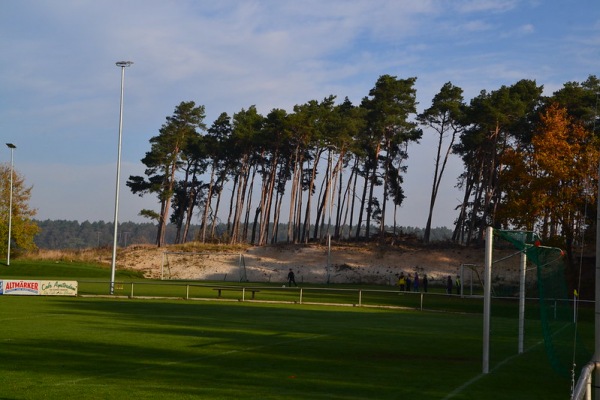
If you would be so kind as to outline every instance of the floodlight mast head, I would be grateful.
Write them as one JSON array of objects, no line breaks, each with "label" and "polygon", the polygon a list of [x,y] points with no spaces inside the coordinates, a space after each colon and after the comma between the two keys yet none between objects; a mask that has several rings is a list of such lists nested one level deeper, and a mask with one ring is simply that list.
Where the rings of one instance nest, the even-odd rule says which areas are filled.
[{"label": "floodlight mast head", "polygon": [[6,146],[12,149],[15,149],[16,147],[14,144],[10,143],[6,143]]},{"label": "floodlight mast head", "polygon": [[116,62],[116,66],[121,67],[128,67],[134,63],[131,61],[118,61],[120,62]]}]

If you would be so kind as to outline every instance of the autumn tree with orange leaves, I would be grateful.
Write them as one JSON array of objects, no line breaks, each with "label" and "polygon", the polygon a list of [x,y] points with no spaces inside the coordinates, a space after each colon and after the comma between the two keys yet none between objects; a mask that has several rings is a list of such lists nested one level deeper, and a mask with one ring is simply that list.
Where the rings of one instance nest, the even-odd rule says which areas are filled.
[{"label": "autumn tree with orange leaves", "polygon": [[507,150],[504,155],[505,168],[501,175],[505,190],[498,217],[507,227],[539,231],[543,239],[562,235],[570,261],[572,246],[576,235],[586,222],[586,209],[595,203],[595,191],[590,189],[597,186],[598,172],[598,140],[581,124],[568,115],[567,110],[557,104],[550,104],[541,115],[538,127],[529,144]]}]

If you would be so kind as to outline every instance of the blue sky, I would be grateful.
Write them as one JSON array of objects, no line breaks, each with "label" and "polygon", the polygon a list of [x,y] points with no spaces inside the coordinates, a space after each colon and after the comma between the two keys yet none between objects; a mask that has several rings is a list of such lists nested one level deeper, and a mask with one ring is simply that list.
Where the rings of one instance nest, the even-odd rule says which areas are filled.
[{"label": "blue sky", "polygon": [[[405,78],[416,76],[419,111],[429,106],[434,95],[448,81],[464,89],[466,102],[484,89],[489,91],[525,79],[535,79],[550,94],[569,81],[584,81],[590,74],[600,75],[600,3],[596,0],[561,1],[557,0],[326,0],[219,1],[93,0],[0,0],[0,137],[18,146],[14,153],[15,167],[33,188],[30,205],[38,210],[38,219],[96,220],[113,221],[121,70],[114,62],[128,59],[135,63],[126,70],[119,221],[143,221],[137,214],[141,208],[158,209],[156,198],[132,196],[124,183],[129,175],[143,175],[142,157],[149,148],[149,142],[180,101],[194,101],[205,106],[209,126],[221,112],[234,113],[253,104],[265,115],[274,107],[292,111],[292,106],[333,94],[358,104],[383,73]],[[396,219],[399,225],[424,226],[426,222],[435,147],[435,134],[426,131],[420,144],[411,145],[404,190],[407,197]],[[454,186],[462,165],[455,157],[447,171],[434,216],[434,226],[450,226],[456,215],[454,208],[461,196]],[[10,151],[4,144],[0,150],[0,162],[10,162]]]}]

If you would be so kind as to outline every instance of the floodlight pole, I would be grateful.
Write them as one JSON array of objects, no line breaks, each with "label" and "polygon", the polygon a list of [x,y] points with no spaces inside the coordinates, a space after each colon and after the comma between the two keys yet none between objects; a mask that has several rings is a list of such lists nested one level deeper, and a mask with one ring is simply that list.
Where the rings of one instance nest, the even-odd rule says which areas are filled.
[{"label": "floodlight pole", "polygon": [[114,286],[116,266],[116,261],[118,230],[118,218],[119,196],[119,191],[121,159],[122,130],[123,110],[124,84],[125,69],[134,63],[130,61],[120,61],[115,64],[121,68],[121,78],[120,101],[119,124],[118,149],[116,183],[115,203],[114,222],[114,228],[113,247],[111,269],[110,294],[114,294]]},{"label": "floodlight pole", "polygon": [[10,179],[10,183],[9,206],[8,240],[7,245],[7,260],[6,265],[9,266],[10,264],[11,240],[12,222],[12,209],[13,187],[13,177],[14,161],[13,154],[16,147],[13,143],[6,143],[7,147],[11,149],[11,156]]}]

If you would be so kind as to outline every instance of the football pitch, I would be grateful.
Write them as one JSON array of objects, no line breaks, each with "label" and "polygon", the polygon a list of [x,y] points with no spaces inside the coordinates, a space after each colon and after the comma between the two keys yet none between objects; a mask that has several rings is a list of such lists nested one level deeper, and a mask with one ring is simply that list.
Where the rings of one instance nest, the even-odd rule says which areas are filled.
[{"label": "football pitch", "polygon": [[490,374],[482,375],[482,314],[467,312],[438,312],[381,308],[241,302],[76,297],[0,296],[0,399],[372,399],[564,399],[569,397],[571,382],[553,371],[546,356],[539,321],[527,321],[524,354],[517,355],[518,317],[492,316]]}]

